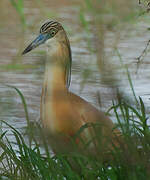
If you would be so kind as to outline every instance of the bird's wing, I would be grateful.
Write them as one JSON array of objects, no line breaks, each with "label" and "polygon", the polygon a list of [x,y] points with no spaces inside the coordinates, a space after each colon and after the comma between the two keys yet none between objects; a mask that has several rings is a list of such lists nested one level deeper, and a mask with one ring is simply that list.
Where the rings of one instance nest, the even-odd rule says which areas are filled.
[{"label": "bird's wing", "polygon": [[[100,111],[83,99],[76,95],[72,93],[71,92],[72,102],[75,105],[72,107],[78,108],[77,111],[78,112],[80,113],[80,121],[82,121],[82,123],[80,124],[85,125],[87,123],[93,123],[94,126],[94,123],[98,123],[102,134],[103,136],[108,137],[116,144],[118,144],[118,138],[116,141],[116,135],[120,140],[121,133],[117,128],[116,130],[115,126],[111,120],[108,116],[106,116],[104,112]],[[87,135],[91,134],[93,130],[90,130],[93,128],[88,128],[87,131],[85,129],[86,135]],[[79,119],[76,120],[79,121]]]}]

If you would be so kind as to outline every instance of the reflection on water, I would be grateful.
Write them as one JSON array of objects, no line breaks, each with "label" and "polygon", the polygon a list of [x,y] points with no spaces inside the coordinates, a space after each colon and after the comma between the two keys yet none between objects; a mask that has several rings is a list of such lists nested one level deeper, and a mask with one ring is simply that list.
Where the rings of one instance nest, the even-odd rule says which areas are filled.
[{"label": "reflection on water", "polygon": [[[45,60],[44,46],[36,49],[22,58],[17,55],[21,47],[23,47],[23,39],[26,39],[24,44],[27,44],[34,39],[35,34],[37,33],[41,23],[45,21],[42,12],[38,5],[34,6],[30,1],[26,1],[26,6],[25,11],[27,18],[27,23],[29,24],[29,28],[26,32],[25,37],[19,27],[17,16],[12,16],[13,21],[5,17],[6,22],[0,24],[2,27],[0,30],[1,41],[0,46],[0,112],[1,119],[5,120],[18,129],[26,127],[25,115],[21,100],[14,90],[5,86],[7,84],[15,86],[21,90],[25,97],[28,107],[29,115],[30,119],[34,121],[39,117],[40,101],[41,87],[42,87],[44,68],[44,58]],[[72,81],[70,89],[73,92],[81,96],[98,107],[99,103],[97,99],[97,92],[99,92],[101,101],[101,109],[106,110],[111,106],[115,91],[101,80],[102,77],[96,65],[96,56],[89,50],[86,39],[86,34],[82,30],[78,21],[78,9],[67,4],[63,7],[56,7],[57,3],[49,4],[47,0],[47,9],[49,9],[53,15],[54,11],[64,25],[69,33],[69,37],[71,42],[73,60],[72,71]],[[123,63],[127,64],[132,77],[133,83],[137,96],[141,96],[148,106],[149,103],[150,88],[149,81],[149,53],[145,58],[143,63],[141,64],[137,74],[136,73],[136,69],[137,67],[135,58],[141,53],[149,37],[149,32],[146,31],[147,24],[142,24],[142,27],[138,24],[135,31],[133,31],[132,36],[123,36],[120,41],[118,48],[119,51],[122,56]],[[115,76],[119,87],[127,96],[131,96],[131,92],[125,71],[121,66],[120,60],[117,55],[113,54],[110,62],[113,65],[106,69],[114,68]],[[113,39],[113,33],[107,33],[106,46],[106,51],[108,54],[112,51],[111,46]],[[21,60],[23,65],[32,65],[24,68],[19,67],[13,69],[7,65],[14,62],[19,64]],[[105,74],[109,79],[112,75],[109,72]],[[10,7],[10,11],[14,12],[13,8]],[[4,18],[2,13],[0,19]],[[86,80],[84,78],[86,74]]]}]

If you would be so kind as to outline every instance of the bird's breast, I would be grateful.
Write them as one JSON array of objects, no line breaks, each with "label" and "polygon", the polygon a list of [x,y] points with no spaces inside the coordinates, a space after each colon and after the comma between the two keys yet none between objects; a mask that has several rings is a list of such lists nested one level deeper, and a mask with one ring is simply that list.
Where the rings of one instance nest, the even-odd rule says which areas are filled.
[{"label": "bird's breast", "polygon": [[77,115],[74,111],[71,102],[70,103],[69,93],[67,90],[60,85],[56,83],[50,83],[48,79],[45,79],[43,87],[43,89],[41,101],[41,118],[43,125],[49,132],[53,134],[62,133],[67,134],[69,135],[74,134],[74,129],[75,127],[74,122],[75,124],[75,119]]}]

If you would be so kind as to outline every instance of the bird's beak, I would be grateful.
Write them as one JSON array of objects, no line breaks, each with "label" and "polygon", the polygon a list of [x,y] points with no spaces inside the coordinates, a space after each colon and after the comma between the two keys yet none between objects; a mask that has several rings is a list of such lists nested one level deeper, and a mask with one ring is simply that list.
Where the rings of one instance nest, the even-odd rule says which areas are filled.
[{"label": "bird's beak", "polygon": [[40,34],[27,48],[22,52],[22,56],[23,55],[29,52],[33,49],[40,45],[41,44],[43,44],[47,39],[47,34]]}]

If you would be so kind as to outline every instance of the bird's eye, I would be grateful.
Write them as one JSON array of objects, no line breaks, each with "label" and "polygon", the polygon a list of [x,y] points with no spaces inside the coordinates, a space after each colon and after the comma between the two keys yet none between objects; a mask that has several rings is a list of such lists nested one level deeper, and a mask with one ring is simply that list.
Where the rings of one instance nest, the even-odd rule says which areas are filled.
[{"label": "bird's eye", "polygon": [[50,33],[53,37],[55,34],[55,30],[51,30]]}]

